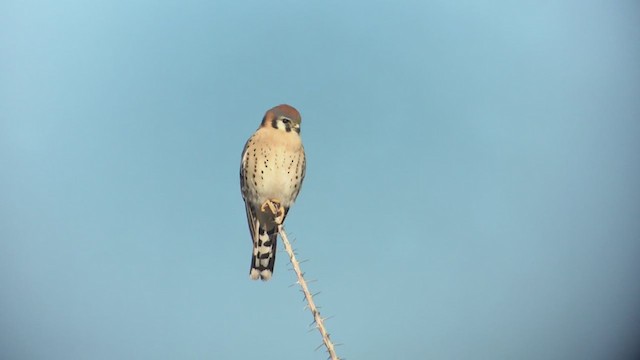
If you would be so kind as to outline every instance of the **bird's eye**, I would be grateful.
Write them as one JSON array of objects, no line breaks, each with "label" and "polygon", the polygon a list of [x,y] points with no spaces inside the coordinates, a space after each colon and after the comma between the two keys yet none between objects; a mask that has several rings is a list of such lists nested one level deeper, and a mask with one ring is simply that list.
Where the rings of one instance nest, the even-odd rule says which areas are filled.
[{"label": "bird's eye", "polygon": [[290,124],[291,120],[290,122],[290,119],[286,118],[283,118],[282,121],[284,124]]}]

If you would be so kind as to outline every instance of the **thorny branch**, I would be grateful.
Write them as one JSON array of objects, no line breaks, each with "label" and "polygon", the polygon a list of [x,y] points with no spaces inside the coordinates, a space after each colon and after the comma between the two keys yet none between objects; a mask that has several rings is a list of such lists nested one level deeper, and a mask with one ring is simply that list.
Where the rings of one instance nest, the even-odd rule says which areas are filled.
[{"label": "thorny branch", "polygon": [[326,348],[331,360],[339,360],[329,334],[324,325],[324,320],[321,316],[313,299],[313,295],[310,292],[303,274],[300,268],[300,264],[296,258],[295,254],[287,237],[287,235],[282,225],[278,225],[278,230],[283,241],[286,251],[290,258],[291,263],[298,279],[297,283],[299,284],[303,292],[309,308],[313,316],[316,326],[322,337],[324,345]]}]

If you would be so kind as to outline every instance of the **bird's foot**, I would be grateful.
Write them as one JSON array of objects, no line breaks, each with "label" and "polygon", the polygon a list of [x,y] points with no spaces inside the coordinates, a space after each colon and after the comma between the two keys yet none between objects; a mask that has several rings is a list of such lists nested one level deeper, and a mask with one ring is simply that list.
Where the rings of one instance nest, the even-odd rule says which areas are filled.
[{"label": "bird's foot", "polygon": [[281,225],[283,223],[285,214],[284,208],[281,205],[280,201],[277,199],[269,199],[263,203],[260,209],[262,212],[266,212],[266,209],[269,208],[269,211],[275,216],[274,221],[277,225]]},{"label": "bird's foot", "polygon": [[268,207],[272,214],[276,215],[280,202],[276,199],[268,199],[261,205],[260,209],[262,212],[266,212],[267,208]]}]

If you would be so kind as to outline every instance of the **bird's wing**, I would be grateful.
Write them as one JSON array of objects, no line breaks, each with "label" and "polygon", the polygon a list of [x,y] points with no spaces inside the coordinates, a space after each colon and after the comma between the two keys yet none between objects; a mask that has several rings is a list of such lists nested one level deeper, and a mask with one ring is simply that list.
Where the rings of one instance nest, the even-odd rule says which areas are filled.
[{"label": "bird's wing", "polygon": [[258,231],[258,225],[256,215],[250,204],[248,200],[245,196],[246,191],[245,174],[245,166],[247,159],[247,148],[251,138],[246,143],[242,153],[241,165],[240,170],[240,175],[241,191],[245,205],[246,212],[248,224],[252,239],[252,241],[255,241]]}]

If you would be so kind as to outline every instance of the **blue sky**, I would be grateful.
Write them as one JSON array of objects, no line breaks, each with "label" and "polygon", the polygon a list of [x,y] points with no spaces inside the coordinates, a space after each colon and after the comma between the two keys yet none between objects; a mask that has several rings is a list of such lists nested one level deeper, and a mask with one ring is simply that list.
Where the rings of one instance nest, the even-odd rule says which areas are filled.
[{"label": "blue sky", "polygon": [[251,247],[239,186],[238,172],[241,149],[269,107],[286,102],[300,109],[308,166],[304,187],[287,220],[287,229],[302,259],[318,298],[341,357],[358,359],[625,359],[638,354],[640,283],[640,141],[640,8],[635,1],[449,2],[303,2],[111,1],[5,1],[0,4],[0,249],[0,359],[324,359],[318,334],[307,331],[310,320],[284,252],[280,250],[273,280],[265,284],[248,280]]}]

